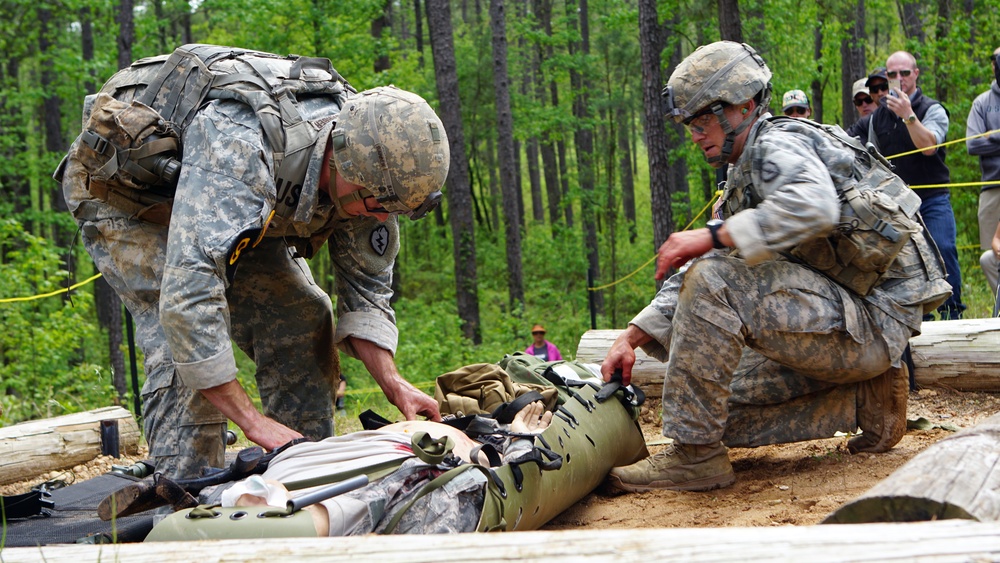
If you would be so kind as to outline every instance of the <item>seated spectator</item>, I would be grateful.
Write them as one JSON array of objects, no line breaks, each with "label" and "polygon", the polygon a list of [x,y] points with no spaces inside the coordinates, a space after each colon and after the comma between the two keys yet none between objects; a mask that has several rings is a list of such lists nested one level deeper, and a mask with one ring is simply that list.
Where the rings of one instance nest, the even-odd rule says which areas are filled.
[{"label": "seated spectator", "polygon": [[801,90],[789,90],[783,96],[782,111],[785,116],[797,118],[807,118],[811,117],[811,108],[809,99],[805,92]]},{"label": "seated spectator", "polygon": [[533,343],[526,348],[525,352],[546,361],[557,361],[563,359],[559,350],[554,344],[545,339],[546,330],[541,324],[535,324],[532,330]]}]

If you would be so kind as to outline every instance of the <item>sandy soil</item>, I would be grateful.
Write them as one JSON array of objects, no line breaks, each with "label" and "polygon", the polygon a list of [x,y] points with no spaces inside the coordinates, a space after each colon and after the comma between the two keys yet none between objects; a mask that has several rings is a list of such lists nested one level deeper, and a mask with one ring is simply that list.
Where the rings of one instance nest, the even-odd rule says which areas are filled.
[{"label": "sandy soil", "polygon": [[[896,447],[883,454],[848,454],[847,437],[755,448],[740,448],[729,450],[738,481],[728,488],[702,493],[665,491],[610,496],[600,491],[591,494],[550,522],[544,529],[557,530],[587,527],[616,528],[766,526],[818,524],[835,509],[860,495],[936,441],[953,433],[948,430],[937,428],[930,430],[910,430]],[[970,427],[1000,411],[1000,395],[981,393],[963,393],[945,389],[926,389],[910,393],[907,419],[925,418],[933,424],[963,428]],[[650,403],[651,410],[642,417],[642,427],[648,443],[661,440],[658,405]]]},{"label": "sandy soil", "polygon": [[[730,452],[737,478],[736,483],[729,488],[701,493],[667,491],[611,496],[599,491],[589,495],[545,526],[548,531],[591,527],[614,528],[762,526],[817,524],[838,507],[862,494],[918,453],[952,432],[938,428],[930,430],[910,430],[896,447],[887,453],[851,455],[846,450],[847,437],[749,449],[734,449]],[[965,393],[939,388],[911,392],[908,405],[908,419],[923,417],[935,425],[949,425],[960,429],[970,427],[1000,411],[1000,395],[983,393]],[[71,483],[109,471],[112,464],[129,464],[133,459],[100,458],[67,471],[50,473],[31,480],[0,487],[0,494],[13,494],[26,491],[36,484],[51,479],[59,479]],[[658,403],[649,401],[640,422],[648,443],[661,441]],[[134,460],[143,459],[144,450]],[[649,448],[654,452],[662,445]]]}]

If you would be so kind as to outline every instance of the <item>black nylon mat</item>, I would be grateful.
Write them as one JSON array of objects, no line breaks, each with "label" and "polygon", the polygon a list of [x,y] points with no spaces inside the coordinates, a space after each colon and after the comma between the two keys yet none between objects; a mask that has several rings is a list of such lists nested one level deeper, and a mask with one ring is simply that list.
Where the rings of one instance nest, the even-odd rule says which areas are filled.
[{"label": "black nylon mat", "polygon": [[49,517],[38,516],[5,522],[3,528],[5,539],[2,545],[8,547],[21,547],[65,543],[74,543],[82,539],[124,542],[141,542],[153,527],[153,510],[107,522],[101,521],[97,515],[97,506],[107,495],[138,480],[134,477],[113,473],[108,473],[51,492],[49,499],[54,503],[54,508],[47,510]]}]

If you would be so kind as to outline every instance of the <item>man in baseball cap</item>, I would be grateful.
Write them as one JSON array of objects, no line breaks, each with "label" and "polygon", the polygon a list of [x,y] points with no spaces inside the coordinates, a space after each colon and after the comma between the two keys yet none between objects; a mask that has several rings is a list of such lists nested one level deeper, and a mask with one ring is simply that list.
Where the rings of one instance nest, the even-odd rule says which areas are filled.
[{"label": "man in baseball cap", "polygon": [[852,89],[852,96],[854,104],[860,116],[864,117],[871,114],[877,108],[877,103],[870,94],[867,85],[866,87],[867,78],[861,78],[854,82]]},{"label": "man in baseball cap", "polygon": [[811,109],[808,97],[804,91],[800,90],[789,90],[783,95],[782,108],[783,114],[790,117],[801,118],[809,118],[811,115]]}]

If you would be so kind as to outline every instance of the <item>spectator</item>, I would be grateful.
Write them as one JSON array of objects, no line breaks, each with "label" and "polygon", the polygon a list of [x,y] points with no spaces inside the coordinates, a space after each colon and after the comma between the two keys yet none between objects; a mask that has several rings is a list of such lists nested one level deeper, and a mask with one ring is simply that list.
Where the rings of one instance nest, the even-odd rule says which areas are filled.
[{"label": "spectator", "polygon": [[871,123],[871,116],[878,107],[886,105],[883,101],[888,92],[888,84],[884,67],[877,67],[868,77],[865,82],[865,86],[872,100],[873,106],[872,112],[864,116],[853,124],[846,132],[853,137],[862,137],[862,131],[866,132],[864,139],[871,135],[870,125]]},{"label": "spectator", "polygon": [[860,116],[864,117],[871,114],[877,108],[877,103],[870,94],[866,84],[867,78],[861,78],[854,82],[852,89],[852,95],[854,104]]},{"label": "spectator", "polygon": [[545,339],[546,330],[541,324],[536,324],[532,329],[532,333],[533,343],[524,351],[545,361],[555,361],[563,359],[559,350],[554,344]]},{"label": "spectator", "polygon": [[[988,281],[991,291],[996,295],[998,288],[1000,262],[993,246],[992,242],[1000,220],[1000,183],[983,185],[979,197],[978,219],[981,249],[985,250],[980,258],[980,265]],[[1000,47],[991,56],[992,71],[995,78],[989,90],[981,94],[974,100],[967,119],[966,137],[971,137],[1000,129],[1000,66],[997,61],[1000,56]],[[983,181],[1000,181],[1000,132],[986,136],[966,139],[968,153],[979,157]]]},{"label": "spectator", "polygon": [[[934,147],[944,142],[949,124],[948,111],[937,101],[925,96],[916,84],[920,73],[913,55],[904,51],[897,51],[886,60],[886,79],[899,79],[900,89],[892,89],[880,102],[880,108],[848,130],[849,134],[860,137],[862,142],[872,142],[881,153],[888,157],[921,149],[921,152],[895,158],[891,160],[897,174],[909,185],[942,185],[950,183],[950,173],[945,161],[946,154],[945,147]],[[945,262],[949,282],[952,287],[952,296],[937,309],[941,320],[960,319],[965,306],[961,299],[961,276],[956,243],[956,225],[948,187],[916,189],[922,201],[920,213]],[[874,92],[871,76],[869,82],[870,91]],[[934,316],[927,314],[924,320],[931,320]]]},{"label": "spectator", "polygon": [[811,109],[808,97],[804,91],[800,90],[789,90],[783,95],[782,112],[787,116],[797,118],[809,118],[811,115]]}]

